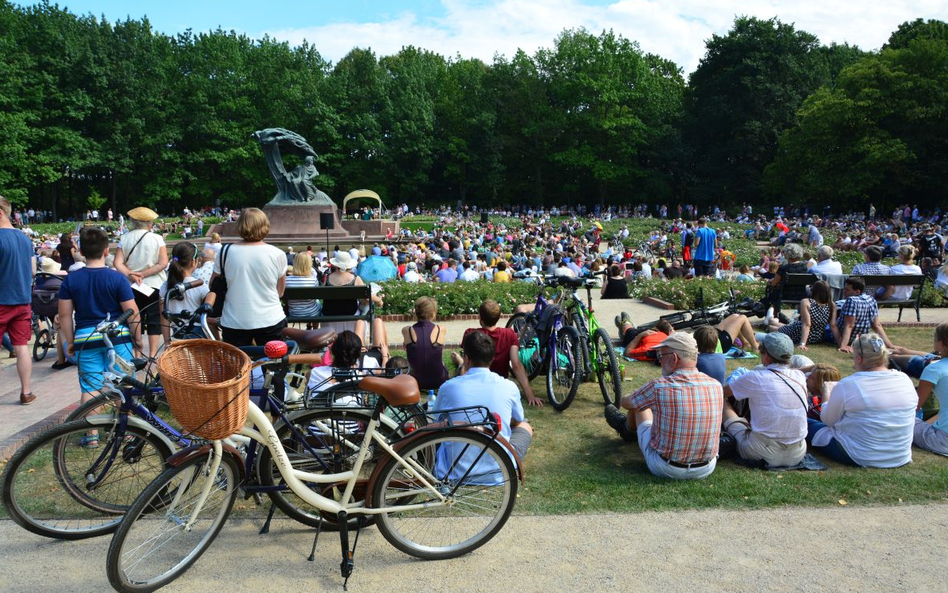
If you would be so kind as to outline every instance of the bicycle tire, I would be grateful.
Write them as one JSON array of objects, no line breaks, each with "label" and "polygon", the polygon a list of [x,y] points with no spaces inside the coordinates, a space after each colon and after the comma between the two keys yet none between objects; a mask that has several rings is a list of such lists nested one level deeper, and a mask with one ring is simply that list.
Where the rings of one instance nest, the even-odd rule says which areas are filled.
[{"label": "bicycle tire", "polygon": [[[50,428],[31,439],[11,458],[2,476],[2,502],[8,513],[17,524],[35,534],[55,539],[76,540],[107,534],[115,530],[125,513],[145,486],[164,470],[164,461],[171,453],[165,443],[147,430],[130,425],[122,435],[107,430],[110,425],[78,420]],[[121,447],[107,472],[91,491],[86,477],[91,465],[113,446]],[[88,449],[76,445],[76,441],[94,429],[99,431],[100,448]],[[131,441],[125,443],[125,437],[132,437]]]},{"label": "bicycle tire", "polygon": [[612,404],[618,407],[622,396],[621,389],[621,375],[612,340],[605,328],[597,328],[593,338],[593,344],[597,357],[597,378],[602,395],[606,405]]},{"label": "bicycle tire", "polygon": [[592,364],[589,345],[591,340],[584,318],[579,313],[574,311],[571,315],[572,325],[576,330],[579,338],[578,343],[578,366],[580,370],[580,381],[583,382],[593,380]]},{"label": "bicycle tire", "polygon": [[[293,435],[288,424],[282,423],[274,428],[294,468],[313,473],[337,473],[351,469],[365,435],[365,429],[372,417],[371,409],[348,409],[343,407],[308,410],[292,415],[288,419],[301,434],[308,438],[307,444],[322,456],[315,460]],[[267,493],[274,505],[291,518],[305,525],[315,527],[322,517],[324,529],[338,530],[337,516],[331,513],[323,513],[303,501],[291,491],[274,491]],[[264,447],[259,456],[257,468],[260,482],[263,486],[281,485],[282,478],[269,449]],[[383,452],[377,445],[373,444],[367,453],[360,474],[363,487],[360,498],[364,497],[364,487]],[[337,485],[325,484],[314,484],[310,486],[319,493],[330,498],[342,493]],[[386,431],[392,432],[385,424],[379,424],[377,430]],[[370,525],[374,520],[374,516],[366,515]],[[353,517],[350,524],[354,527],[357,518]],[[337,446],[344,441],[345,447]],[[360,494],[357,488],[353,495]]]},{"label": "bicycle tire", "polygon": [[518,347],[522,350],[526,348],[535,348],[534,352],[528,360],[522,362],[529,379],[532,380],[541,372],[543,364],[543,356],[542,352],[543,348],[539,341],[536,331],[536,315],[521,312],[513,315],[508,320],[506,327],[514,330],[518,335]]},{"label": "bicycle tire", "polygon": [[107,393],[102,393],[83,403],[67,416],[65,422],[85,419],[91,416],[107,415],[111,416],[115,414],[121,404],[121,396],[115,392],[109,392]]},{"label": "bicycle tire", "polygon": [[[230,513],[237,495],[240,472],[238,461],[225,453],[214,477],[206,475],[214,452],[210,451],[193,458],[176,467],[168,468],[147,486],[131,507],[115,533],[109,547],[106,565],[109,581],[116,590],[134,593],[148,593],[164,586],[181,576],[201,557],[215,539]],[[207,479],[213,479],[215,484],[191,529],[186,531],[182,528],[191,518],[189,511],[196,502]],[[172,500],[169,491],[175,493]]]},{"label": "bicycle tire", "polygon": [[[427,560],[448,559],[463,555],[485,544],[504,526],[515,504],[518,486],[514,464],[508,450],[486,435],[465,428],[430,433],[405,446],[399,453],[405,459],[412,459],[428,470],[437,479],[433,485],[443,494],[454,493],[448,506],[432,505],[420,509],[400,511],[395,510],[378,515],[377,527],[384,538],[396,548],[412,556]],[[433,494],[418,483],[415,470],[409,471],[394,458],[389,458],[381,470],[373,489],[371,503],[374,508],[429,502],[436,500]],[[461,466],[456,463],[458,447],[462,453],[473,454],[477,460],[481,449],[489,458],[479,457],[477,471],[465,476]]]},{"label": "bicycle tire", "polygon": [[[580,374],[577,357],[579,338],[578,333],[573,327],[565,326],[556,331],[556,354],[550,353],[551,360],[547,360],[547,392],[548,398],[553,408],[558,411],[563,411],[569,407],[574,399],[578,388]],[[552,359],[553,354],[558,357],[555,365]]]},{"label": "bicycle tire", "polygon": [[38,362],[44,360],[50,347],[49,330],[47,329],[42,329],[35,337],[32,355],[34,361]]}]

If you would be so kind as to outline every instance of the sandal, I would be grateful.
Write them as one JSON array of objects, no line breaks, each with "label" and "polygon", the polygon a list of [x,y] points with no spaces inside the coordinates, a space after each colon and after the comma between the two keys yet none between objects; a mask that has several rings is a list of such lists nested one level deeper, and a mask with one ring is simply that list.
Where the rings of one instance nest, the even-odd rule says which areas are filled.
[{"label": "sandal", "polygon": [[73,363],[67,360],[62,362],[57,361],[51,365],[51,368],[55,370],[61,370],[73,366]]},{"label": "sandal", "polygon": [[85,435],[80,439],[79,444],[82,447],[88,449],[93,449],[98,448],[99,444],[99,439],[98,435]]}]

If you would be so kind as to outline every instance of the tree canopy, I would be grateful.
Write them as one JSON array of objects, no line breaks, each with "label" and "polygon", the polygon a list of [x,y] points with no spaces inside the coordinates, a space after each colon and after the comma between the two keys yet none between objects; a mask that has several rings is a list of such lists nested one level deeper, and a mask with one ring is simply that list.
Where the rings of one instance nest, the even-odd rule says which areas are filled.
[{"label": "tree canopy", "polygon": [[920,19],[900,25],[879,53],[846,45],[823,46],[815,36],[778,21],[738,17],[729,33],[707,41],[707,52],[688,82],[674,62],[642,51],[636,42],[610,31],[567,30],[533,55],[496,56],[492,63],[439,55],[411,45],[391,56],[378,56],[369,48],[357,48],[332,65],[311,44],[293,46],[267,37],[256,40],[232,31],[187,32],[172,36],[155,31],[146,19],[111,22],[91,15],[77,15],[48,2],[26,7],[0,1],[0,193],[16,204],[29,204],[65,217],[97,204],[118,209],[145,203],[167,210],[218,204],[237,207],[267,203],[275,191],[252,131],[281,126],[303,135],[319,154],[317,185],[337,200],[353,189],[370,186],[388,203],[468,204],[692,202],[725,205],[742,201],[831,201],[855,207],[863,200],[943,199],[948,136],[945,122],[948,25]]}]

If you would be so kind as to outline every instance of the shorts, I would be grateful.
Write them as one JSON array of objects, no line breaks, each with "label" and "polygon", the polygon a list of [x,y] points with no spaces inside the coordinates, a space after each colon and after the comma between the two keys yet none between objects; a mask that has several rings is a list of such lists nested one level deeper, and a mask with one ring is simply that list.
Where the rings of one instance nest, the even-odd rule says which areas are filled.
[{"label": "shorts", "polygon": [[920,448],[948,457],[948,433],[937,428],[932,424],[917,419],[915,424],[914,431],[913,445]]},{"label": "shorts", "polygon": [[532,440],[532,434],[527,429],[520,427],[513,427],[511,431],[509,442],[522,461],[525,457]]},{"label": "shorts", "polygon": [[652,422],[641,422],[637,428],[638,444],[645,458],[646,464],[649,470],[653,475],[673,479],[703,479],[712,473],[716,466],[716,458],[711,460],[707,465],[693,468],[681,468],[670,465],[650,444]]},{"label": "shorts", "polygon": [[259,346],[263,346],[268,342],[274,340],[283,341],[281,333],[282,329],[288,326],[285,319],[272,326],[262,328],[250,329],[233,329],[221,326],[222,336],[223,341],[238,347],[245,346],[250,346],[255,343]]},{"label": "shorts", "polygon": [[937,356],[936,354],[930,353],[923,356],[912,356],[905,368],[904,371],[908,376],[918,379],[920,379],[922,373],[929,363],[931,363]]},{"label": "shorts", "polygon": [[25,346],[29,341],[31,332],[32,316],[31,306],[28,304],[20,305],[0,305],[0,337],[4,333],[9,333],[12,346]]},{"label": "shorts", "polygon": [[726,354],[733,346],[733,339],[728,332],[718,329],[717,328],[718,337],[721,347],[722,353]]},{"label": "shorts", "polygon": [[140,321],[143,335],[161,335],[161,318],[158,305],[159,299],[159,291],[155,290],[151,295],[147,296],[135,289],[134,292],[135,301],[140,313]]},{"label": "shorts", "polygon": [[[80,386],[82,393],[92,393],[101,389],[103,382],[103,374],[109,367],[108,350],[103,342],[101,334],[94,334],[95,327],[88,327],[76,331],[74,348]],[[115,351],[115,355],[129,361],[134,357],[131,341],[131,332],[124,327],[117,337],[111,338]]]},{"label": "shorts", "polygon": [[790,467],[795,466],[801,462],[807,451],[807,445],[805,439],[790,445],[780,443],[769,437],[753,432],[747,420],[743,418],[737,418],[729,421],[723,428],[734,437],[737,444],[737,451],[741,458],[754,461],[765,461],[768,467]]}]

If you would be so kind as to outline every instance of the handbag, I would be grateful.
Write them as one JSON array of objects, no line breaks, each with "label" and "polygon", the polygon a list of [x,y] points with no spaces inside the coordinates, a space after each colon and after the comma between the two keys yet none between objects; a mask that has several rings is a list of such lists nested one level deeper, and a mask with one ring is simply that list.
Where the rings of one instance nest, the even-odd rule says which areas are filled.
[{"label": "handbag", "polygon": [[223,307],[226,296],[227,290],[226,270],[225,266],[227,253],[231,245],[224,245],[221,251],[221,258],[220,262],[221,274],[214,279],[210,287],[210,291],[215,293],[216,296],[211,315],[212,318],[221,318]]}]

